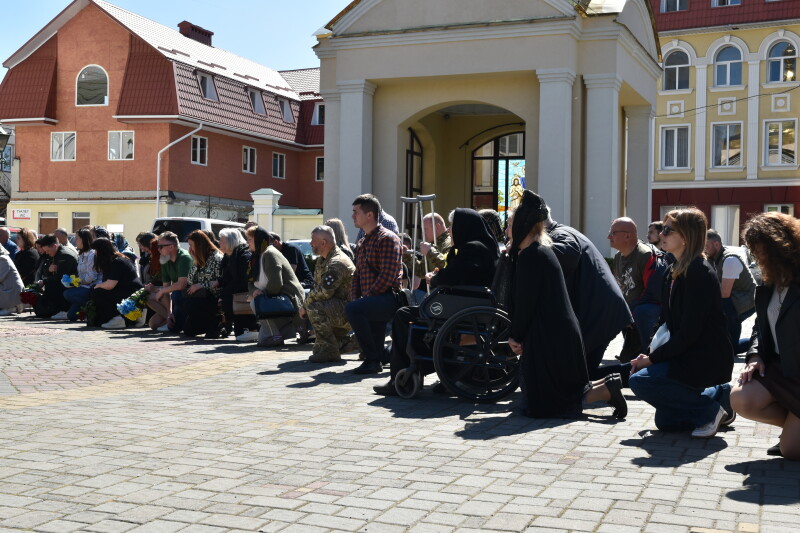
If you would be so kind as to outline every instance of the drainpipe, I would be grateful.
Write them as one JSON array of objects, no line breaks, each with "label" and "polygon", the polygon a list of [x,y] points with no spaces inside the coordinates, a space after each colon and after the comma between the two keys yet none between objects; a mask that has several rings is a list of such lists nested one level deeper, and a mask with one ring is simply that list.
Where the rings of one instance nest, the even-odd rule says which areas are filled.
[{"label": "drainpipe", "polygon": [[159,218],[160,214],[160,192],[161,170],[161,160],[164,153],[170,148],[185,139],[193,135],[198,132],[203,128],[204,124],[201,122],[197,128],[167,145],[158,152],[157,165],[156,199],[156,206],[155,219]]}]

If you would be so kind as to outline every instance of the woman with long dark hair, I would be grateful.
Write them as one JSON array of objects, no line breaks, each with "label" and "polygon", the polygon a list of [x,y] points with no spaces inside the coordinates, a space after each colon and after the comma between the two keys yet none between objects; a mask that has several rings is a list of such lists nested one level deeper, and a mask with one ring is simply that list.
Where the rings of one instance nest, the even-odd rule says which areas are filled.
[{"label": "woman with long dark hair", "polygon": [[33,231],[27,228],[22,228],[17,235],[16,240],[18,251],[13,260],[25,286],[34,283],[37,267],[39,260],[39,254],[35,246],[36,236]]},{"label": "woman with long dark hair", "polygon": [[[78,320],[78,314],[80,310],[90,298],[92,289],[99,279],[100,275],[94,268],[95,256],[95,252],[92,248],[93,239],[91,233],[88,229],[79,229],[75,235],[75,245],[79,252],[78,259],[77,276],[80,280],[80,286],[68,288],[64,291],[64,298],[70,303],[70,307],[66,314],[66,318],[72,321]],[[58,318],[57,314],[52,318]]]},{"label": "woman with long dark hair", "polygon": [[125,329],[126,321],[119,313],[116,305],[135,292],[143,287],[137,275],[135,265],[124,255],[118,252],[110,240],[105,238],[98,238],[93,241],[92,248],[95,252],[95,261],[94,268],[102,277],[102,282],[95,285],[91,293],[91,299],[94,303],[95,309],[95,318],[93,322],[86,325],[94,326],[99,325],[106,329]]},{"label": "woman with long dark hair", "polygon": [[767,451],[772,455],[782,455],[788,459],[800,461],[800,221],[792,216],[779,213],[764,213],[755,216],[745,224],[744,239],[760,267],[764,285],[756,288],[756,318],[751,347],[746,356],[745,367],[731,393],[731,404],[735,412],[749,419],[779,427],[783,430],[779,445]]},{"label": "woman with long dark hair", "polygon": [[520,371],[523,400],[522,410],[525,415],[536,418],[576,418],[581,415],[584,404],[604,401],[615,407],[614,416],[621,420],[627,415],[627,404],[621,393],[621,381],[618,374],[593,383],[589,380],[580,328],[570,302],[561,267],[552,249],[552,242],[544,226],[548,214],[546,204],[540,196],[524,189],[519,207],[509,221],[512,239],[509,253],[513,268],[510,308],[512,327],[509,347],[520,356]]},{"label": "woman with long dark hair", "polygon": [[188,277],[188,286],[186,290],[186,294],[188,305],[185,306],[187,316],[183,331],[187,336],[195,336],[204,332],[206,339],[215,339],[220,337],[220,323],[218,313],[219,283],[221,272],[222,253],[212,242],[206,233],[200,230],[196,230],[188,234],[189,252],[193,260],[193,265]]},{"label": "woman with long dark hair", "polygon": [[[655,335],[647,354],[642,354],[632,361],[632,374],[629,379],[629,386],[635,394],[655,408],[655,424],[661,431],[691,431],[693,437],[704,438],[713,437],[721,425],[729,425],[736,416],[730,408],[730,380],[733,367],[734,353],[728,335],[723,311],[720,284],[714,269],[706,260],[703,252],[707,233],[707,220],[703,212],[695,208],[672,210],[665,216],[661,242],[662,249],[675,257],[676,261],[671,265],[663,292],[660,324],[665,330]],[[658,339],[664,338],[668,329],[668,339],[660,345]]]}]

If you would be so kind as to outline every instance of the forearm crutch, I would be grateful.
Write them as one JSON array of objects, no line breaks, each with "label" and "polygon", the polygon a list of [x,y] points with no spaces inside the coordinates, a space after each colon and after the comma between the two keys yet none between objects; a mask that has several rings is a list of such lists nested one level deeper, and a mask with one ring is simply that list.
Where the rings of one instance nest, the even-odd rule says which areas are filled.
[{"label": "forearm crutch", "polygon": [[[432,246],[436,244],[435,226],[434,213],[435,215],[434,202],[437,194],[431,194],[429,195],[418,195],[417,197],[420,215],[424,222],[424,202],[430,202],[431,210],[430,212],[431,228]],[[430,287],[427,283],[427,276],[429,272],[427,258],[427,254],[423,255],[426,278],[426,289],[428,296],[430,293]],[[423,238],[424,236],[424,230],[423,232]]]},{"label": "forearm crutch", "polygon": [[404,205],[401,213],[402,227],[403,231],[405,231],[405,205],[411,205],[414,212],[414,226],[412,234],[412,246],[411,279],[409,288],[413,291],[415,287],[416,275],[415,277],[414,256],[416,249],[416,242],[418,222],[418,217],[419,211],[417,207],[421,201],[417,198],[401,197],[401,201]]}]

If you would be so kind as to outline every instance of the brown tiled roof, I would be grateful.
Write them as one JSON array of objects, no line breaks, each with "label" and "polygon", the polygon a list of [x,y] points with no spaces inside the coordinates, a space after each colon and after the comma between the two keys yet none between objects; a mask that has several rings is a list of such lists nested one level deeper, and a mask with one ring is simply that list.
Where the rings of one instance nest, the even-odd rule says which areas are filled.
[{"label": "brown tiled roof", "polygon": [[131,34],[129,54],[119,103],[117,111],[117,115],[178,115],[177,95],[174,80],[173,63],[165,58],[137,36]]},{"label": "brown tiled roof", "polygon": [[302,142],[309,145],[319,145],[324,144],[324,126],[311,124],[316,103],[320,100],[317,99],[313,100],[307,100],[300,103],[300,121],[298,124],[298,130],[297,135],[298,139],[302,139],[302,141],[298,140],[298,142]]},{"label": "brown tiled roof", "polygon": [[740,5],[717,7],[712,7],[712,0],[688,0],[688,10],[665,13],[661,13],[661,0],[650,0],[656,19],[656,25],[659,32],[761,22],[775,21],[800,18],[800,1],[795,0],[777,1],[755,0],[742,0]]},{"label": "brown tiled roof", "polygon": [[45,44],[40,47],[25,61],[7,73],[0,88],[0,119],[31,118],[56,118],[56,100],[55,96],[56,82],[57,35],[53,35]]}]

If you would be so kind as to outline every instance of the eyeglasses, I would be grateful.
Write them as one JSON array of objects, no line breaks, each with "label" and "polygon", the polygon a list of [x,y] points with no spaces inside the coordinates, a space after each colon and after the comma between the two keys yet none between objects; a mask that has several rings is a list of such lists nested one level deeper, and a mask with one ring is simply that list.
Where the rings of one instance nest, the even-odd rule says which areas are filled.
[{"label": "eyeglasses", "polygon": [[616,231],[611,231],[608,233],[608,237],[610,237],[615,235],[618,233],[623,233],[628,234],[632,233],[630,231],[620,230],[614,230]]},{"label": "eyeglasses", "polygon": [[661,233],[662,235],[667,236],[676,231],[673,227],[665,225],[664,225],[662,230]]},{"label": "eyeglasses", "polygon": [[169,243],[167,244],[161,244],[157,245],[157,247],[159,250],[164,248],[166,247],[173,246],[173,243]]}]

